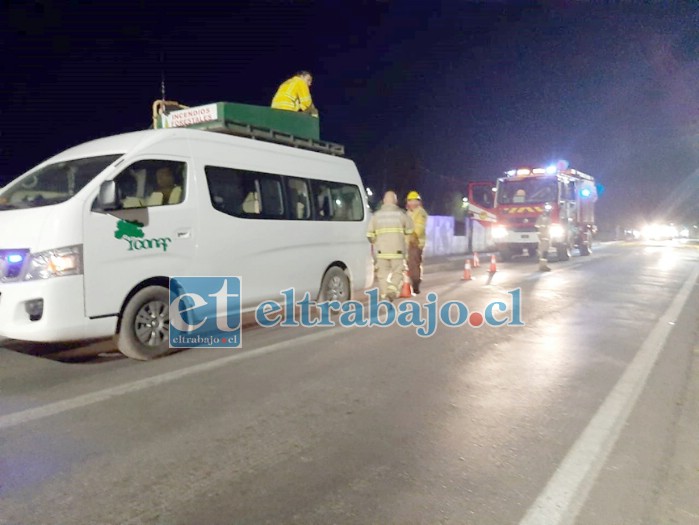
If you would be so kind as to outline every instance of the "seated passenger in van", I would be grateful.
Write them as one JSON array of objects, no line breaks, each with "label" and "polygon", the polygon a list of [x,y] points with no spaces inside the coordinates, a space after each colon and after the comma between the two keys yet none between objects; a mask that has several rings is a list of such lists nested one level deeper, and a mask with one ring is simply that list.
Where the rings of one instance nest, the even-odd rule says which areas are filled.
[{"label": "seated passenger in van", "polygon": [[260,201],[257,192],[249,192],[243,202],[242,207],[242,212],[249,214],[260,214],[261,210]]},{"label": "seated passenger in van", "polygon": [[156,171],[157,188],[150,196],[148,200],[148,206],[155,206],[165,204],[176,204],[180,202],[182,195],[182,187],[175,182],[175,176],[170,166],[163,166]]},{"label": "seated passenger in van", "polygon": [[143,204],[142,200],[138,197],[138,184],[134,176],[130,171],[121,175],[117,180],[117,186],[121,199],[123,208],[137,208],[142,206]]},{"label": "seated passenger in van", "polygon": [[298,195],[296,207],[297,217],[299,219],[307,219],[310,215],[309,211],[308,199],[303,195]]},{"label": "seated passenger in van", "polygon": [[318,214],[321,219],[328,220],[332,219],[332,210],[331,199],[329,195],[322,195],[318,197]]}]

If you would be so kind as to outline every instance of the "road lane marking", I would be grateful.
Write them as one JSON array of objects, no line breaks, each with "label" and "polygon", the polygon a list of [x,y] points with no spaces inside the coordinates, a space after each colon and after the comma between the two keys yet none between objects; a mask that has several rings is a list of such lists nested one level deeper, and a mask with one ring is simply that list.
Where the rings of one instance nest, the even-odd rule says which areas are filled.
[{"label": "road lane marking", "polygon": [[570,450],[542,492],[521,521],[519,525],[560,525],[573,523],[585,502],[600,471],[606,461],[639,397],[677,319],[683,310],[699,276],[699,268],[695,268],[667,310],[658,321],[626,370]]},{"label": "road lane marking", "polygon": [[[188,376],[222,367],[232,363],[272,353],[288,347],[291,341],[286,340],[248,351],[220,358],[214,360],[113,387],[21,411],[0,416],[0,430],[12,427],[65,412],[97,403],[180,379]],[[293,339],[292,343],[300,346],[338,334],[338,330],[348,331],[355,328],[333,328]]]}]

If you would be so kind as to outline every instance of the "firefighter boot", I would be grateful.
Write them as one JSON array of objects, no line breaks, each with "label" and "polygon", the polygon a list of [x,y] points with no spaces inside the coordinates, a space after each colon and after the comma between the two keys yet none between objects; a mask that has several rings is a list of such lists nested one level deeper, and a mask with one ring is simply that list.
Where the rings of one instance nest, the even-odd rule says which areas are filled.
[{"label": "firefighter boot", "polygon": [[547,259],[542,258],[540,259],[539,260],[539,271],[545,272],[550,271],[551,271],[550,267],[548,265]]}]

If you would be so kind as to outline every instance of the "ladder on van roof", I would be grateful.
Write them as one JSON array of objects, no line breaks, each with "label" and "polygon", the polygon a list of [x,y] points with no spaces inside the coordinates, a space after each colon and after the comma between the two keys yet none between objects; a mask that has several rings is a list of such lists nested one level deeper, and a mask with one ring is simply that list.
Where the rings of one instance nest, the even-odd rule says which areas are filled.
[{"label": "ladder on van roof", "polygon": [[195,107],[188,107],[176,102],[166,101],[156,101],[153,105],[153,127],[157,129],[178,127],[203,130],[233,135],[291,146],[338,156],[345,155],[344,146],[319,139],[319,118],[308,115],[265,107],[234,103],[221,102]]}]

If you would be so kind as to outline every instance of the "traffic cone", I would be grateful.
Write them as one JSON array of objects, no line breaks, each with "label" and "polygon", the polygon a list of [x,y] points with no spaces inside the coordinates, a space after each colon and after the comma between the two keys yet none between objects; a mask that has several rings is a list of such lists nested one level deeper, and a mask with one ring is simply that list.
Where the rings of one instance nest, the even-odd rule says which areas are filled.
[{"label": "traffic cone", "polygon": [[496,257],[493,253],[491,256],[491,258],[489,272],[489,273],[493,274],[496,273],[497,269],[496,264]]},{"label": "traffic cone", "polygon": [[473,268],[476,268],[480,267],[479,257],[478,256],[477,252],[474,252],[473,259]]},{"label": "traffic cone", "polygon": [[404,271],[403,274],[404,277],[402,289],[399,298],[407,298],[412,297],[412,289],[409,276],[407,271]]},{"label": "traffic cone", "polygon": [[462,279],[463,280],[467,281],[472,280],[471,268],[471,264],[469,259],[468,258],[465,260],[464,271]]}]

